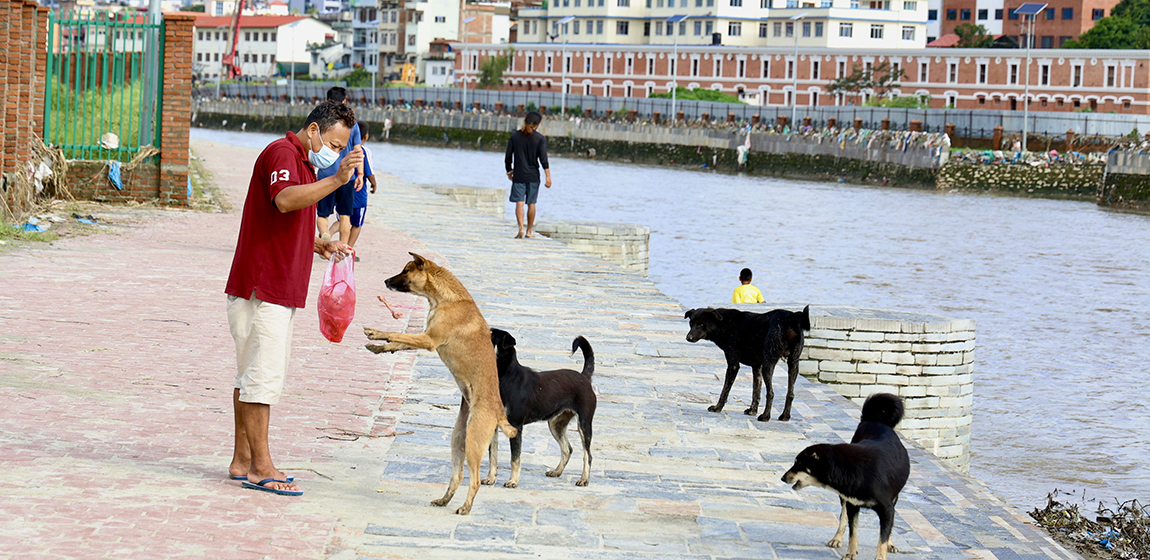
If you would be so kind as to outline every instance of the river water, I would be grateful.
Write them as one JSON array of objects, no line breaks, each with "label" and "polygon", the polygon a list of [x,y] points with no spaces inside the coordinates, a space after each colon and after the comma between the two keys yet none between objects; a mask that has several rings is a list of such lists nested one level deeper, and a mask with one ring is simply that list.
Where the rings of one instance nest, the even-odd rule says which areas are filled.
[{"label": "river water", "polygon": [[[1144,387],[1150,374],[1150,217],[1101,210],[1094,203],[942,193],[725,175],[713,172],[552,158],[553,188],[540,193],[539,219],[627,222],[650,226],[650,279],[687,308],[728,301],[741,267],[750,267],[767,301],[793,301],[934,313],[977,322],[971,473],[1022,509],[1040,506],[1051,489],[1082,491],[1090,498],[1150,501],[1150,409]],[[508,188],[501,153],[401,146],[370,142],[378,168],[415,183]],[[250,146],[265,146],[275,135],[193,130],[194,137]]]}]

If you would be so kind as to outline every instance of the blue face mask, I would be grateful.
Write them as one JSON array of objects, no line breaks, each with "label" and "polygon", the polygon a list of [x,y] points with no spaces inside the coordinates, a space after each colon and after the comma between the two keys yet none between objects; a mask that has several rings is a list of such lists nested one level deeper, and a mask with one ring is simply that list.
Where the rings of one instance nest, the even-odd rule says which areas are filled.
[{"label": "blue face mask", "polygon": [[319,136],[321,144],[321,148],[319,152],[315,152],[309,151],[308,155],[309,161],[319,169],[325,169],[335,164],[339,157],[339,153],[331,149],[324,143],[321,134]]}]

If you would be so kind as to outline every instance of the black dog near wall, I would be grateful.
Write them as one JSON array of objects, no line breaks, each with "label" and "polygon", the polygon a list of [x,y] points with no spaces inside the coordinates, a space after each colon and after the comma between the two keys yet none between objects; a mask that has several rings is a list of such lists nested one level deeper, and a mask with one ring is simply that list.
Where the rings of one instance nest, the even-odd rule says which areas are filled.
[{"label": "black dog near wall", "polygon": [[788,388],[784,408],[778,419],[785,422],[791,418],[791,407],[794,396],[794,385],[797,378],[799,357],[804,345],[804,331],[810,331],[809,304],[800,313],[779,309],[764,313],[754,313],[731,309],[700,308],[686,311],[685,318],[690,320],[690,330],[685,339],[692,343],[704,338],[713,342],[724,352],[727,362],[724,385],[717,403],[707,409],[712,412],[721,412],[727,401],[730,390],[742,363],[751,366],[753,376],[753,392],[751,406],[743,412],[751,416],[758,412],[760,388],[765,376],[766,394],[764,410],[758,421],[769,421],[774,394],[772,383],[774,369],[779,359],[786,359],[788,366]]}]

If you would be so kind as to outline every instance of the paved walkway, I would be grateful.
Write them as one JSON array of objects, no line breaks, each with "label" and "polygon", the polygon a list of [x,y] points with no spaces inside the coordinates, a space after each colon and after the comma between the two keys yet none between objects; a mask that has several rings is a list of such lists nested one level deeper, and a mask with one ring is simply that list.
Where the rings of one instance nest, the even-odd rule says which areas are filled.
[{"label": "paved walkway", "polygon": [[[280,468],[297,476],[306,494],[298,499],[248,491],[226,478],[231,436],[230,388],[235,356],[226,325],[222,289],[231,259],[244,192],[256,150],[192,141],[236,209],[226,215],[165,211],[146,218],[114,214],[112,232],[0,256],[0,400],[0,557],[108,558],[190,556],[221,558],[757,558],[831,560],[838,554],[823,545],[835,531],[838,498],[815,488],[796,493],[778,479],[805,445],[851,437],[858,409],[828,389],[799,380],[793,421],[758,423],[741,414],[750,380],[740,379],[724,414],[706,413],[719,388],[722,357],[710,344],[687,344],[681,307],[645,279],[546,239],[513,241],[514,226],[385,176],[359,248],[360,307],[344,344],[329,344],[319,335],[313,299],[325,263],[316,261],[310,305],[297,316],[288,392],[273,412],[272,444]],[[382,280],[401,268],[411,249],[450,267],[470,289],[490,322],[515,334],[523,362],[538,367],[579,367],[566,352],[574,335],[586,335],[598,354],[595,384],[600,397],[590,486],[574,487],[582,463],[579,450],[559,480],[542,475],[557,462],[558,448],[541,424],[526,428],[520,488],[506,489],[508,445],[502,440],[500,485],[481,488],[470,517],[450,514],[465,497],[461,491],[448,509],[432,507],[450,473],[447,441],[458,402],[457,388],[436,356],[419,351],[379,357],[362,349],[361,326],[422,332],[424,303],[406,295],[390,294],[409,316],[397,322],[369,297],[382,292]],[[894,542],[903,552],[892,559],[1077,560],[977,483],[913,447],[912,477],[901,498]],[[861,516],[861,558],[873,558],[878,522],[869,511]]]}]

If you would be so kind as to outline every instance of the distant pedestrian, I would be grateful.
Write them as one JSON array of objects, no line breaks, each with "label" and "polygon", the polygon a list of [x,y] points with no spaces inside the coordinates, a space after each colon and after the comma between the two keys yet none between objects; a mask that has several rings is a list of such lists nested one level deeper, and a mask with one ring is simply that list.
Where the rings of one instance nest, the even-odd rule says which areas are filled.
[{"label": "distant pedestrian", "polygon": [[[542,119],[540,113],[533,111],[527,114],[522,128],[512,133],[508,145],[505,157],[505,166],[508,178],[512,183],[510,201],[516,202],[516,216],[518,227],[516,238],[534,237],[534,224],[540,180],[539,168],[545,169],[546,177],[545,187],[551,188],[552,180],[546,150],[547,142],[546,137],[537,131]],[[527,224],[524,228],[524,207],[525,203],[527,207]]]},{"label": "distant pedestrian", "polygon": [[343,160],[335,174],[318,181],[312,167],[325,168],[332,164],[349,141],[350,133],[356,122],[353,110],[342,103],[323,102],[310,112],[304,128],[269,144],[257,158],[243,210],[237,244],[226,287],[228,324],[235,343],[237,363],[233,397],[235,435],[233,456],[229,468],[229,477],[243,482],[244,487],[286,495],[300,495],[303,491],[273,465],[267,440],[271,406],[277,404],[284,385],[292,335],[292,320],[297,309],[305,306],[314,252],[326,258],[340,258],[350,250],[345,243],[315,237],[316,203],[351,179],[363,156],[355,149]]},{"label": "distant pedestrian", "polygon": [[390,130],[392,129],[393,123],[392,119],[390,117],[386,117],[384,121],[384,139],[389,141],[390,135]]},{"label": "distant pedestrian", "polygon": [[[338,211],[337,205],[339,193],[332,193],[317,204],[317,229],[322,239],[331,239],[331,232],[337,228],[329,228],[329,217],[336,212],[340,213],[338,230],[341,235],[340,240],[347,243],[350,230],[350,216]],[[337,160],[329,167],[317,170],[317,178],[322,179],[335,175],[339,168],[342,160],[349,151],[362,144],[360,124],[356,123],[352,129],[350,139],[346,147],[340,153]],[[346,104],[347,92],[345,88],[336,86],[329,89],[326,94],[327,100],[339,103]],[[365,175],[365,163],[360,164],[352,181],[354,190],[362,189]],[[350,204],[343,209],[347,212],[351,211]]]},{"label": "distant pedestrian", "polygon": [[764,299],[760,290],[751,284],[753,274],[749,268],[742,268],[739,278],[742,284],[734,290],[732,296],[732,303],[764,303]]},{"label": "distant pedestrian", "polygon": [[[349,218],[349,234],[346,238],[347,244],[354,248],[363,227],[365,220],[368,203],[368,191],[367,187],[356,190],[349,185],[344,185],[338,192],[337,210],[340,214],[341,232],[341,240],[344,240],[342,228],[345,213]],[[365,176],[367,181],[371,185],[370,191],[373,195],[376,191],[376,181],[371,160],[371,153],[366,146],[369,136],[368,124],[360,121],[359,126],[362,134]],[[356,260],[360,260],[357,255]]]}]

